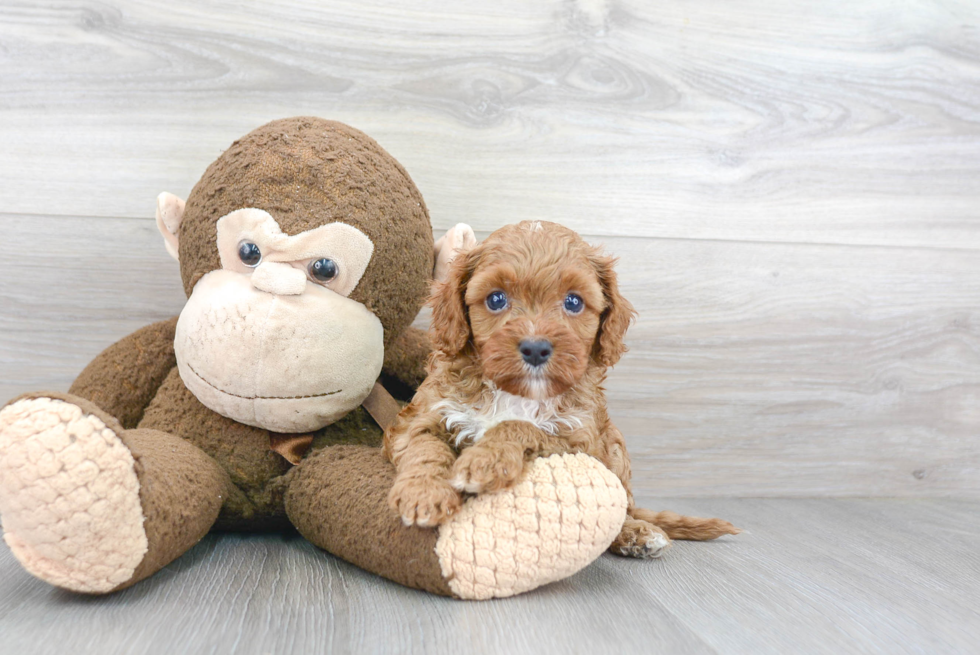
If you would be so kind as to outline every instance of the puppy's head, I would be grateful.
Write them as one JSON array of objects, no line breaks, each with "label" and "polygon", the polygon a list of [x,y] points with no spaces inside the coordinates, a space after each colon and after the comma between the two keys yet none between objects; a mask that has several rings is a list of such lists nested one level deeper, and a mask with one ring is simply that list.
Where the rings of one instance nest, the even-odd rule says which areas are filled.
[{"label": "puppy's head", "polygon": [[620,293],[613,267],[615,261],[584,242],[575,232],[557,224],[533,221],[501,228],[472,250],[455,258],[446,281],[437,286],[429,303],[433,306],[432,332],[435,348],[452,358],[469,349],[482,366],[483,376],[508,393],[539,399],[555,396],[573,387],[591,366],[612,367],[626,350],[622,337],[636,312]]}]

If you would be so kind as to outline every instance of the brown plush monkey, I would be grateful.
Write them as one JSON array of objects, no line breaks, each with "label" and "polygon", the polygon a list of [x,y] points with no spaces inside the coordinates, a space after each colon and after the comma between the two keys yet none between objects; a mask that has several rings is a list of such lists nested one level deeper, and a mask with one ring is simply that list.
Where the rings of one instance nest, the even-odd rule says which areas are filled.
[{"label": "brown plush monkey", "polygon": [[[188,302],[178,318],[145,327],[105,350],[81,374],[67,393],[32,393],[13,400],[0,413],[0,508],[6,541],[27,571],[52,584],[83,593],[108,593],[145,579],[187,550],[212,528],[255,530],[294,526],[318,546],[402,584],[464,598],[507,596],[570,575],[597,557],[617,534],[625,512],[625,492],[611,473],[586,456],[555,457],[535,463],[526,482],[504,493],[470,500],[459,515],[438,531],[402,526],[385,504],[394,471],[378,451],[384,419],[395,403],[377,383],[379,377],[394,393],[409,394],[423,378],[428,345],[425,335],[408,327],[426,297],[434,263],[432,230],[423,199],[403,168],[371,138],[345,125],[312,117],[271,122],[237,141],[210,166],[185,202],[167,193],[158,198],[157,222],[169,252],[178,259]],[[466,229],[448,242],[468,242]]]}]

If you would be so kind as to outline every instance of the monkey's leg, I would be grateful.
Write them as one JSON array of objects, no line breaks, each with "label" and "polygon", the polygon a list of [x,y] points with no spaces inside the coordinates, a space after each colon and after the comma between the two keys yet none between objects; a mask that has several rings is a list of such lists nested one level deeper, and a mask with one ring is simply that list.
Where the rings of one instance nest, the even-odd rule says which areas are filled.
[{"label": "monkey's leg", "polygon": [[117,420],[87,400],[65,394],[28,394],[13,401],[0,411],[0,508],[5,540],[19,561],[31,574],[55,586],[83,593],[108,593],[130,585],[155,573],[199,541],[213,525],[231,484],[225,472],[212,459],[190,443],[164,432],[143,429],[125,430]]},{"label": "monkey's leg", "polygon": [[555,455],[530,462],[523,480],[509,489],[468,499],[460,511],[438,528],[405,527],[386,501],[395,476],[395,470],[379,449],[357,446],[334,446],[311,453],[293,472],[285,500],[288,517],[301,533],[314,544],[358,566],[407,586],[464,599],[483,599],[515,595],[574,574],[600,556],[618,534],[626,515],[626,494],[619,480],[595,458],[584,455]]}]

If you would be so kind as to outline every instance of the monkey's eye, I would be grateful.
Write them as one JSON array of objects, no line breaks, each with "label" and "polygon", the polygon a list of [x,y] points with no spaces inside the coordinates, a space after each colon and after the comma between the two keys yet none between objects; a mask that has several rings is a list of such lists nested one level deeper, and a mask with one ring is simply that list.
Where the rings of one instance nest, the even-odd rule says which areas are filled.
[{"label": "monkey's eye", "polygon": [[506,294],[502,291],[497,290],[490,293],[485,300],[485,304],[490,311],[496,313],[501,311],[508,306],[508,299]]},{"label": "monkey's eye", "polygon": [[322,258],[311,263],[309,267],[310,275],[316,280],[322,282],[326,282],[334,278],[338,273],[338,266],[334,261],[328,258]]},{"label": "monkey's eye", "polygon": [[249,242],[242,242],[239,247],[238,254],[240,259],[246,266],[253,267],[257,266],[261,259],[261,252],[259,248],[256,244]]},{"label": "monkey's eye", "polygon": [[564,305],[565,310],[570,314],[579,314],[584,308],[584,302],[580,296],[574,293],[568,293],[565,298]]}]

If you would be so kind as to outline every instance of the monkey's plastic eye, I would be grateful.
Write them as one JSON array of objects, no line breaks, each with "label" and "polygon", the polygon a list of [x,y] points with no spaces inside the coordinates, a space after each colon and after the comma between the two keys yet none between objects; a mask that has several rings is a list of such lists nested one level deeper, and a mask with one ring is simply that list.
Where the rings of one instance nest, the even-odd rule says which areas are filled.
[{"label": "monkey's plastic eye", "polygon": [[338,266],[334,261],[328,258],[322,258],[311,263],[309,268],[310,274],[315,280],[322,282],[326,282],[334,278],[338,273]]},{"label": "monkey's plastic eye", "polygon": [[564,303],[565,310],[570,314],[578,314],[583,310],[585,306],[584,302],[580,296],[574,293],[568,293],[565,298]]},{"label": "monkey's plastic eye", "polygon": [[494,291],[487,296],[485,303],[488,309],[492,312],[500,312],[508,306],[508,299],[506,294],[502,291]]},{"label": "monkey's plastic eye", "polygon": [[261,252],[259,248],[256,244],[249,242],[242,242],[239,247],[238,254],[240,259],[246,266],[253,267],[257,266],[261,259]]}]

